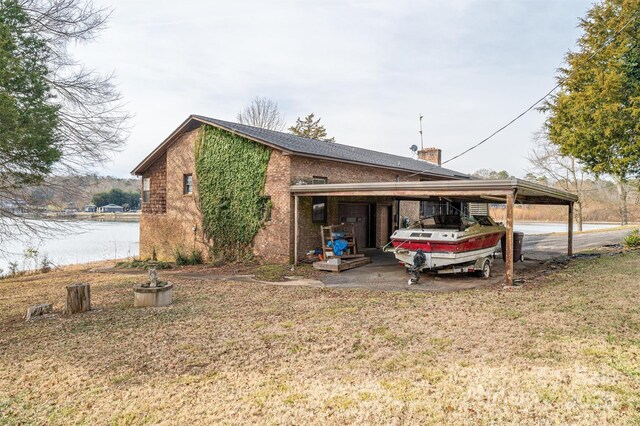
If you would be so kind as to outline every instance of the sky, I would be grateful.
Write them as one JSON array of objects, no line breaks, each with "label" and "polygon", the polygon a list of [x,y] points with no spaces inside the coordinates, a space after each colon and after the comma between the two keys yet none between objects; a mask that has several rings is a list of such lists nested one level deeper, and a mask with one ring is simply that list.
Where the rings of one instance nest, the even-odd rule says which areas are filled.
[{"label": "sky", "polygon": [[[556,69],[562,65],[565,53],[574,47],[580,31],[576,24],[592,4],[590,0],[450,0],[240,1],[176,1],[96,0],[99,5],[113,9],[107,28],[93,42],[73,47],[73,55],[84,64],[104,73],[115,72],[116,82],[133,117],[127,146],[104,167],[100,174],[124,177],[192,113],[231,121],[256,95],[276,101],[289,126],[312,111],[321,119],[329,134],[340,143],[411,157],[410,145],[420,145],[418,114],[423,114],[424,146],[441,148],[444,162],[478,142],[519,114],[554,86]],[[482,168],[507,171],[519,177],[526,175],[533,134],[544,123],[544,115],[534,110],[485,144],[445,166],[468,174]]]}]

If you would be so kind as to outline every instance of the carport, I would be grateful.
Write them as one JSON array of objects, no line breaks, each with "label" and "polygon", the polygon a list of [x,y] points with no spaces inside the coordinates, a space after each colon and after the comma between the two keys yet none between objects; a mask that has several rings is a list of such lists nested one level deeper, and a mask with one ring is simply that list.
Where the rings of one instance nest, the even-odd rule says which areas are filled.
[{"label": "carport", "polygon": [[571,256],[573,247],[573,203],[578,200],[576,195],[561,190],[519,179],[509,179],[507,180],[449,180],[398,182],[376,182],[333,184],[298,184],[290,186],[290,191],[294,199],[294,262],[298,264],[300,197],[326,196],[331,197],[392,197],[397,200],[466,202],[485,203],[506,203],[506,249],[505,270],[506,285],[512,286],[514,278],[513,237],[513,213],[515,204],[566,205],[568,230],[567,243],[567,255]]}]

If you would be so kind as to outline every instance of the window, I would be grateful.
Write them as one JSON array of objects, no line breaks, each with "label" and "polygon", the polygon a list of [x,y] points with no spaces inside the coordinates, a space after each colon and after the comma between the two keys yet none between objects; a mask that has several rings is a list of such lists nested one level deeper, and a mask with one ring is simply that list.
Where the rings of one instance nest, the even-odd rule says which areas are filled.
[{"label": "window", "polygon": [[193,190],[192,174],[184,174],[183,179],[183,194],[185,195],[192,194]]},{"label": "window", "polygon": [[312,223],[327,223],[327,199],[326,195],[321,197],[312,197]]},{"label": "window", "polygon": [[143,202],[149,202],[150,198],[150,178],[143,178]]},{"label": "window", "polygon": [[271,220],[272,202],[270,196],[263,196],[262,199],[261,214],[264,222],[272,221]]},{"label": "window", "polygon": [[312,184],[326,184],[328,183],[328,179],[327,177],[313,176],[312,180]]}]

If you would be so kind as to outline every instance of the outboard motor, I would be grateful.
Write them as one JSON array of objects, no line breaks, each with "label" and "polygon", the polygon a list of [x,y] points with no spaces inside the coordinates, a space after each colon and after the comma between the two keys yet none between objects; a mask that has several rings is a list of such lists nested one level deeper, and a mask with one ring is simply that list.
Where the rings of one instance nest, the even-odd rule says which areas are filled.
[{"label": "outboard motor", "polygon": [[418,249],[415,254],[413,258],[413,266],[408,269],[408,271],[410,274],[410,278],[407,285],[418,284],[420,277],[420,272],[422,269],[426,262],[426,255],[423,253],[422,249]]}]

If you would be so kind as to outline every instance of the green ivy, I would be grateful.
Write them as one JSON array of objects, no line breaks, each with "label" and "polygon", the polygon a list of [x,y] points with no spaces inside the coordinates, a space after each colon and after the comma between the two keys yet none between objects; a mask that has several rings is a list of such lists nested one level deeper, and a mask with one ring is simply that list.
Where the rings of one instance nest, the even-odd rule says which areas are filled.
[{"label": "green ivy", "polygon": [[196,162],[197,182],[200,206],[203,216],[203,233],[210,241],[211,253],[217,257],[222,257],[228,260],[252,257],[251,243],[262,225],[265,214],[265,203],[264,190],[267,166],[270,158],[270,148],[211,126],[202,126],[196,150]]}]

